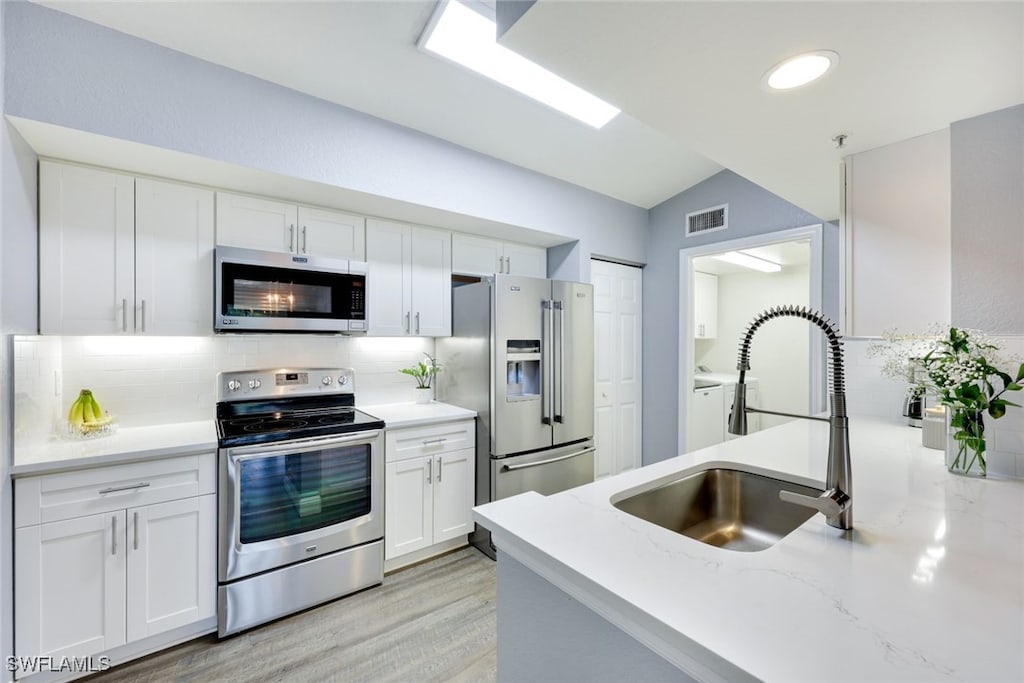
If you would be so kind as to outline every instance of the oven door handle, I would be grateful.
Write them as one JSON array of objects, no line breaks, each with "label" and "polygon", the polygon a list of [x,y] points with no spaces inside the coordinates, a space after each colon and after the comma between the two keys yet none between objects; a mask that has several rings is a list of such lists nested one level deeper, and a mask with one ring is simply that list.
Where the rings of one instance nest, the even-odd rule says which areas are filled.
[{"label": "oven door handle", "polygon": [[338,436],[330,436],[314,437],[303,439],[226,449],[231,457],[256,455],[261,456],[284,455],[309,450],[310,447],[330,447],[355,443],[363,443],[372,441],[379,436],[381,430],[370,430]]}]

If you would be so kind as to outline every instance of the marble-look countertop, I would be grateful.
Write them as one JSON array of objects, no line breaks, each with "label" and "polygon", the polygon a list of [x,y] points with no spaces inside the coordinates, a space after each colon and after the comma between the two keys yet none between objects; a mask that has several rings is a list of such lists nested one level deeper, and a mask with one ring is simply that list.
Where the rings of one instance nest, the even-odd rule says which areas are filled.
[{"label": "marble-look countertop", "polygon": [[878,419],[850,418],[854,531],[846,532],[829,527],[820,513],[769,549],[758,552],[736,552],[707,546],[619,511],[608,501],[618,493],[672,479],[717,461],[782,472],[820,487],[825,477],[828,424],[800,420],[547,497],[528,493],[474,508],[475,521],[491,529],[498,547],[680,668],[701,680],[828,681],[1022,681],[1024,670],[1024,480],[966,478],[946,472],[942,452],[921,447],[921,430]]},{"label": "marble-look countertop", "polygon": [[[218,446],[216,426],[213,420],[170,424],[120,428],[114,435],[83,440],[70,440],[54,437],[47,441],[26,445],[16,443],[12,477],[21,477],[181,455],[215,450]],[[359,409],[383,420],[388,428],[403,427],[474,418],[476,412],[441,403],[419,404],[408,403],[359,406]]]},{"label": "marble-look countertop", "polygon": [[365,405],[356,406],[359,410],[384,420],[387,428],[399,428],[468,419],[476,417],[476,412],[471,410],[439,402],[432,402],[425,404],[410,403]]}]

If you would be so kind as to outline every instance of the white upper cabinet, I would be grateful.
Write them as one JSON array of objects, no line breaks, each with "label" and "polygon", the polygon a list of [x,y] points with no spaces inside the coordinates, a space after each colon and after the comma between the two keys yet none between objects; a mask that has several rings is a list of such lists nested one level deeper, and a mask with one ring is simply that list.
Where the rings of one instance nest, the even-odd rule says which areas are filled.
[{"label": "white upper cabinet", "polygon": [[323,209],[300,206],[298,210],[298,222],[299,230],[297,240],[298,253],[359,261],[365,261],[365,221],[363,217]]},{"label": "white upper cabinet", "polygon": [[218,192],[216,199],[216,241],[218,245],[275,251],[296,252],[296,231],[298,220],[298,207],[294,204],[266,199]]},{"label": "white upper cabinet", "polygon": [[45,161],[40,161],[40,332],[44,334],[135,334],[192,335],[210,333],[212,321],[213,192],[201,188],[132,177],[103,170]]},{"label": "white upper cabinet", "polygon": [[318,208],[308,207],[269,199],[217,192],[217,244],[221,245],[361,261],[365,261],[365,221],[364,217]]},{"label": "white upper cabinet", "polygon": [[213,193],[205,189],[140,178],[136,180],[135,269],[136,306],[134,323],[136,332],[158,335],[201,335],[210,333],[213,314],[213,247],[214,239],[213,216],[214,208]]},{"label": "white upper cabinet", "polygon": [[39,220],[40,331],[44,334],[114,334],[129,331],[128,318],[134,307],[134,179],[130,176],[88,168],[40,161]]},{"label": "white upper cabinet", "polygon": [[717,337],[718,305],[718,279],[717,275],[695,271],[694,276],[694,336],[698,339],[712,339]]},{"label": "white upper cabinet", "polygon": [[845,187],[844,244],[846,273],[844,336],[876,336],[896,327],[901,333],[924,333],[933,323],[949,323],[951,314],[951,194],[949,129],[943,130],[853,155],[845,160]]},{"label": "white upper cabinet", "polygon": [[497,274],[509,274],[543,278],[547,277],[547,253],[546,248],[507,242],[477,236],[455,233],[452,237],[452,271],[458,274],[478,276],[485,276]]},{"label": "white upper cabinet", "polygon": [[366,248],[368,268],[367,294],[369,336],[448,336],[451,332],[451,233],[444,231],[410,226],[386,221],[370,220],[367,224]]}]

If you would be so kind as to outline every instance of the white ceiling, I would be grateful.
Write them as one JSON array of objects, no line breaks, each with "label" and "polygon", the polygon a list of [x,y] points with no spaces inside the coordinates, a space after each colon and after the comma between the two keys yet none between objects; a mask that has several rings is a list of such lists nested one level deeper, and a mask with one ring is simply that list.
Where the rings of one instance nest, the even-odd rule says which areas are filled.
[{"label": "white ceiling", "polygon": [[[839,161],[843,156],[945,128],[954,121],[1024,102],[1024,2],[669,2],[569,2],[540,0],[506,33],[503,43],[622,108],[638,119],[823,219],[839,217]],[[840,53],[839,67],[818,82],[794,91],[769,93],[760,89],[760,79],[770,67],[799,52],[827,48]],[[835,150],[831,137],[847,133],[846,150]]]},{"label": "white ceiling", "polygon": [[172,2],[42,1],[38,3],[269,81],[331,101],[648,209],[721,170],[720,166],[693,152],[691,148],[626,115],[621,115],[601,130],[593,129],[462,68],[418,50],[415,44],[435,5],[434,0],[350,2],[177,0]]},{"label": "white ceiling", "polygon": [[[1004,2],[694,2],[683,0],[665,2],[540,0],[510,30],[502,42],[622,108],[626,113],[598,132],[460,68],[415,49],[415,43],[434,6],[433,0],[350,2],[177,0],[170,2],[39,2],[103,25],[320,97],[646,208],[661,202],[726,167],[826,220],[839,217],[839,161],[843,156],[944,128],[953,121],[1024,102],[1024,0]],[[796,53],[825,47],[841,54],[839,67],[819,82],[789,93],[766,93],[758,85],[768,67]],[[840,132],[848,135],[845,149],[837,150],[830,139]]]},{"label": "white ceiling", "polygon": [[[798,267],[808,267],[810,263],[810,242],[806,240],[799,240],[756,247],[740,250],[744,253],[771,261],[783,266],[783,273],[788,269]],[[718,275],[747,274],[758,272],[738,265],[718,260],[709,255],[692,259],[694,270]],[[772,273],[760,273],[769,277]]]}]

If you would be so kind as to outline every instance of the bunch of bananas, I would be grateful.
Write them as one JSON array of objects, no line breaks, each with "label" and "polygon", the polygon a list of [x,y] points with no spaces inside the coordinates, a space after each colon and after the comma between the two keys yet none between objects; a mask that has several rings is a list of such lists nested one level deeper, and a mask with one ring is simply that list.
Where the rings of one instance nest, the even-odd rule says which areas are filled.
[{"label": "bunch of bananas", "polygon": [[68,421],[72,427],[88,429],[94,427],[98,427],[108,424],[113,419],[109,416],[104,416],[103,412],[90,390],[82,389],[78,397],[72,404],[68,416]]}]

